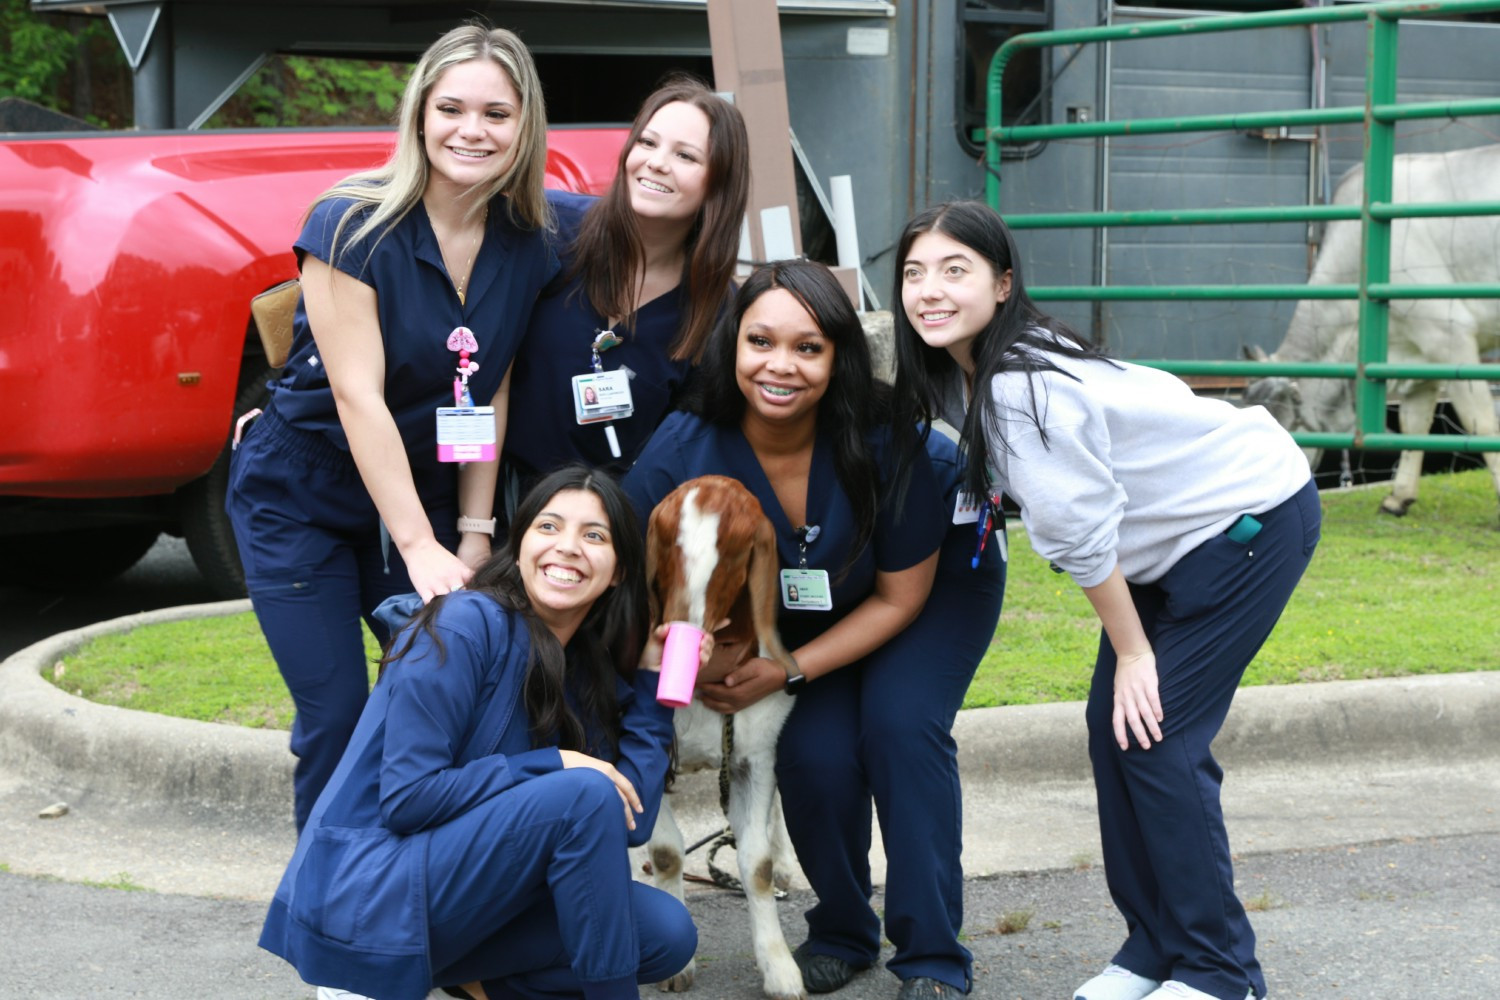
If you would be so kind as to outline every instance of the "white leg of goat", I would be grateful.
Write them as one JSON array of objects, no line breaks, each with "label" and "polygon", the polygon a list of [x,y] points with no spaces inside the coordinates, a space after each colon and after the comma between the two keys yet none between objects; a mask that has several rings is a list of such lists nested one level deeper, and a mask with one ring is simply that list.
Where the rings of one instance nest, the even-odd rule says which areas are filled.
[{"label": "white leg of goat", "polygon": [[[1403,434],[1427,434],[1431,430],[1436,408],[1438,382],[1422,380],[1407,384],[1399,405],[1399,424]],[[1379,510],[1383,513],[1402,517],[1417,499],[1418,483],[1424,455],[1419,451],[1403,451],[1399,458],[1391,494],[1382,499]]]},{"label": "white leg of goat", "polygon": [[[1495,403],[1486,382],[1474,380],[1456,380],[1449,383],[1449,389],[1455,410],[1466,432],[1473,435],[1486,436],[1500,435],[1500,418],[1496,412]],[[1500,498],[1500,452],[1485,452],[1484,459],[1491,475],[1498,498]]]},{"label": "white leg of goat", "polygon": [[[647,848],[656,887],[670,893],[680,901],[684,901],[683,871],[684,840],[670,807],[670,797],[664,797]],[[658,984],[661,990],[671,992],[685,991],[693,985],[696,964],[691,959],[686,967],[674,976]]]},{"label": "white leg of goat", "polygon": [[728,816],[736,839],[736,853],[750,918],[752,940],[758,967],[762,973],[764,994],[773,1000],[798,1000],[806,996],[801,976],[785,940],[777,914],[774,892],[774,859],[771,840],[773,804],[775,797],[775,745],[781,726],[790,708],[790,696],[777,692],[736,715]]},{"label": "white leg of goat", "polygon": [[787,829],[780,795],[778,790],[773,797],[770,834],[773,863],[773,882],[777,890],[790,891],[792,876],[797,864],[789,833]]}]

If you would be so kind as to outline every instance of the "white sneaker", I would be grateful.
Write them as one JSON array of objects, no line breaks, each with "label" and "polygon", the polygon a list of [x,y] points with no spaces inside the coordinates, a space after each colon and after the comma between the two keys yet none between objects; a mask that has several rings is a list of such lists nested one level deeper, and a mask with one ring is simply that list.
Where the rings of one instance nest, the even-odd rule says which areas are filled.
[{"label": "white sneaker", "polygon": [[318,987],[316,1000],[371,1000],[366,996],[349,991],[327,987]]},{"label": "white sneaker", "polygon": [[[1167,980],[1154,992],[1146,996],[1143,1000],[1218,1000],[1211,995],[1193,988],[1182,982],[1173,980]],[[1246,1000],[1254,1000],[1254,989],[1247,991]]]},{"label": "white sneaker", "polygon": [[1149,996],[1155,998],[1162,984],[1138,975],[1119,965],[1111,964],[1100,974],[1074,990],[1074,1000],[1142,1000]]}]

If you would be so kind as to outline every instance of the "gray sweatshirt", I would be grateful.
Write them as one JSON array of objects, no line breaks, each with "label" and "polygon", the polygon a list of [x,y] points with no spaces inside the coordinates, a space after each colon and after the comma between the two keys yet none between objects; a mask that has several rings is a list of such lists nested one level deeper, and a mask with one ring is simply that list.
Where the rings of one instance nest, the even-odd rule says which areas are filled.
[{"label": "gray sweatshirt", "polygon": [[[1117,564],[1128,582],[1149,584],[1164,575],[1177,561],[1213,535],[1225,531],[1243,515],[1265,512],[1294,495],[1311,477],[1303,452],[1262,406],[1240,409],[1224,401],[1196,396],[1182,380],[1153,368],[1051,355],[1053,361],[1081,382],[1051,371],[1028,378],[1024,372],[996,375],[992,384],[999,426],[987,428],[987,447],[998,485],[1019,504],[1033,548],[1087,588],[1103,583]],[[1037,412],[1046,431],[1046,445],[1031,417],[1033,388]]]}]

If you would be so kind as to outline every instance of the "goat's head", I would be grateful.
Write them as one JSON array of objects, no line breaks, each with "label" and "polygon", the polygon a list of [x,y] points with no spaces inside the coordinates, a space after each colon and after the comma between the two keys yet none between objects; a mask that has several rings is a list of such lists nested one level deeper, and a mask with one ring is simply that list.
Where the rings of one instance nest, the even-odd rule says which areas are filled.
[{"label": "goat's head", "polygon": [[727,617],[731,625],[717,636],[719,642],[744,641],[746,652],[753,652],[747,640],[757,638],[760,654],[786,663],[790,661],[776,627],[779,567],[774,530],[754,495],[738,481],[722,476],[703,476],[680,485],[657,505],[648,524],[647,569],[653,624],[683,620],[711,633]]}]

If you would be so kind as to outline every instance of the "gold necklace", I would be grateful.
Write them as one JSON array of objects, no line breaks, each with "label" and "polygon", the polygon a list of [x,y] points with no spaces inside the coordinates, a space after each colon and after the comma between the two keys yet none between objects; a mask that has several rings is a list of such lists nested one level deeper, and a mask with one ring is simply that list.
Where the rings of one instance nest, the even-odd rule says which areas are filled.
[{"label": "gold necklace", "polygon": [[[472,271],[472,266],[486,226],[488,213],[488,206],[486,205],[482,214],[481,223],[475,232],[461,277],[453,278],[454,287],[461,305],[466,304],[465,293]],[[452,277],[452,270],[450,266],[450,277]],[[444,258],[446,265],[447,261],[445,253]]]}]

